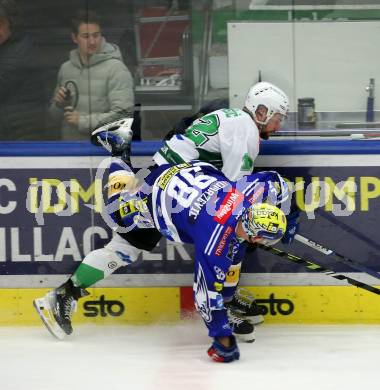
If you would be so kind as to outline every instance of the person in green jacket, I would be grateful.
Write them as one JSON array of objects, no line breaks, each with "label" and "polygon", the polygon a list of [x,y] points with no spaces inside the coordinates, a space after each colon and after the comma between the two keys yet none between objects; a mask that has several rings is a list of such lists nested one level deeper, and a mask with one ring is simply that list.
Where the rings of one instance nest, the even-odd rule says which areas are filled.
[{"label": "person in green jacket", "polygon": [[62,139],[69,140],[88,139],[91,130],[121,112],[132,112],[134,104],[133,79],[123,60],[121,53],[117,45],[108,43],[102,35],[100,20],[96,14],[88,11],[80,11],[72,21],[72,32],[71,37],[77,48],[71,51],[69,60],[60,67],[57,83],[50,108],[50,113],[53,120],[61,123],[61,133]]}]

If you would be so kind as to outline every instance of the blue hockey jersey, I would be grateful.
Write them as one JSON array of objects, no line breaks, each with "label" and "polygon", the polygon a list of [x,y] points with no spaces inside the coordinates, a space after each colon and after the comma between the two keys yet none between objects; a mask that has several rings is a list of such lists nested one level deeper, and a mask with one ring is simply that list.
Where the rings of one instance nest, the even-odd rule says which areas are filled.
[{"label": "blue hockey jersey", "polygon": [[[240,264],[245,254],[246,244],[236,236],[235,228],[244,210],[254,203],[268,202],[277,205],[284,202],[288,197],[287,185],[276,172],[268,171],[248,175],[235,182],[229,180],[209,163],[196,162],[192,164],[185,163],[174,166],[165,165],[157,168],[147,177],[145,182],[136,193],[128,195],[127,198],[120,198],[120,214],[118,218],[125,227],[140,228],[149,221],[167,238],[174,241],[193,244],[195,249],[194,296],[196,306],[207,326],[211,337],[230,336],[232,332],[229,326],[224,301],[233,295],[234,289],[229,288],[225,278],[232,264]],[[126,205],[130,205],[131,195],[135,200],[135,213],[125,213]]]}]

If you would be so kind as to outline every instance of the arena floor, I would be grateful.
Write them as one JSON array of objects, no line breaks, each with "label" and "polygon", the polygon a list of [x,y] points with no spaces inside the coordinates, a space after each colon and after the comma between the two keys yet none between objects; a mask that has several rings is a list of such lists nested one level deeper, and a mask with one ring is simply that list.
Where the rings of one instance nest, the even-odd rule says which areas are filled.
[{"label": "arena floor", "polygon": [[230,364],[218,364],[210,361],[205,352],[209,344],[205,329],[200,321],[194,321],[174,326],[92,327],[86,326],[78,327],[71,338],[64,341],[54,340],[42,326],[38,328],[0,328],[0,374],[2,390],[130,390],[151,390],[155,389],[176,390],[222,390],[226,389],[305,390],[346,390],[378,386],[379,380],[378,369],[380,353],[380,326],[277,326],[263,325],[257,328],[254,344],[240,344],[241,360]]}]

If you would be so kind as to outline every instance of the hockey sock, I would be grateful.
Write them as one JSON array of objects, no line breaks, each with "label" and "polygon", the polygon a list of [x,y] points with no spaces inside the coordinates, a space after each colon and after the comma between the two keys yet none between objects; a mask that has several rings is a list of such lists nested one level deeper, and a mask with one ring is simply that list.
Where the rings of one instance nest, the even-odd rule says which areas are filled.
[{"label": "hockey sock", "polygon": [[105,248],[100,248],[87,254],[83,261],[80,264],[72,276],[71,279],[76,287],[86,288],[91,286],[110,275],[117,269],[123,266],[127,265],[127,263],[121,260],[117,254],[117,253]]},{"label": "hockey sock", "polygon": [[89,293],[82,287],[76,286],[74,285],[72,280],[70,279],[63,284],[57,288],[59,294],[72,296],[75,300],[77,300],[82,297],[89,295]]},{"label": "hockey sock", "polygon": [[85,288],[89,287],[93,285],[97,282],[105,278],[104,272],[100,269],[91,266],[84,263],[81,263],[70,279],[73,283],[75,287]]}]

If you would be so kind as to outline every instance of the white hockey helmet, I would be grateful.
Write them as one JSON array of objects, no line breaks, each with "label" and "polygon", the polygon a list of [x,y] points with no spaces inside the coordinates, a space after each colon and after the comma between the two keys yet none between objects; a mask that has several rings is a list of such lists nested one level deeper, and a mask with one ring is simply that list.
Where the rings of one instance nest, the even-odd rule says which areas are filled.
[{"label": "white hockey helmet", "polygon": [[[266,82],[259,82],[251,87],[247,95],[245,103],[245,107],[252,115],[257,123],[264,125],[266,125],[273,116],[277,113],[279,113],[285,117],[287,116],[289,109],[289,100],[286,94],[282,90],[270,83]],[[259,121],[256,116],[256,111],[259,105],[262,105],[267,108],[267,116],[265,121]]]}]

